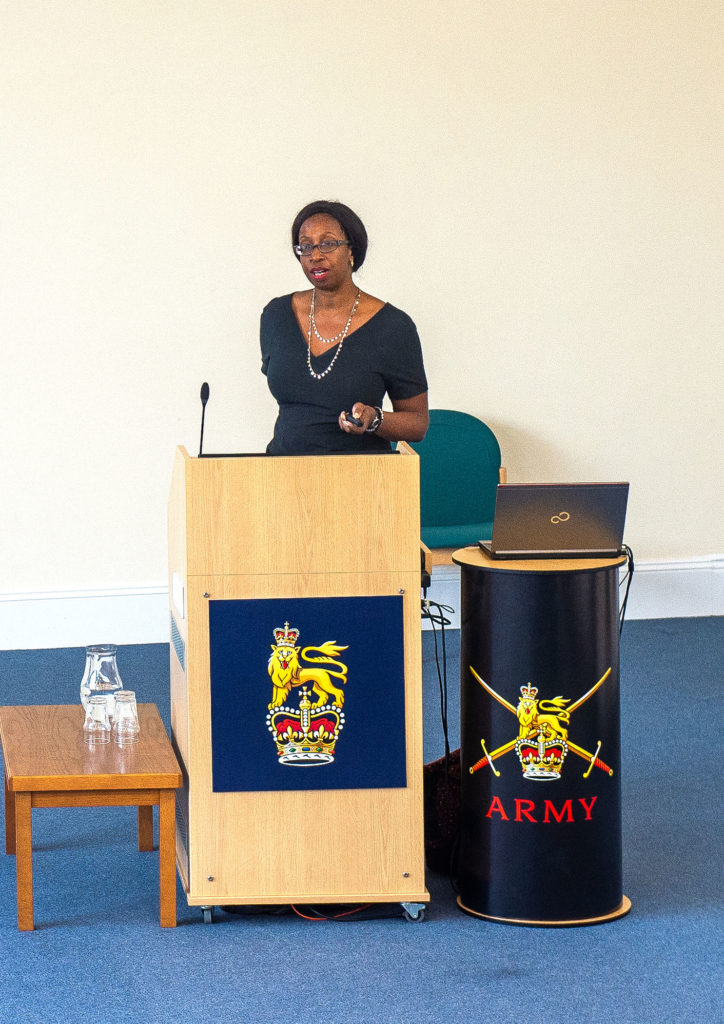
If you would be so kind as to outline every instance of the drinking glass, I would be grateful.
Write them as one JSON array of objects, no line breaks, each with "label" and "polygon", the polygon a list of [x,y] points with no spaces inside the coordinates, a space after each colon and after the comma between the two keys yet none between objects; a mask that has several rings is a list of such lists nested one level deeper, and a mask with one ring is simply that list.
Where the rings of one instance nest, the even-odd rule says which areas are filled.
[{"label": "drinking glass", "polygon": [[120,690],[115,693],[115,705],[112,726],[114,738],[120,747],[129,743],[134,742],[140,731],[135,692],[128,690]]},{"label": "drinking glass", "polygon": [[86,704],[86,712],[83,728],[85,740],[92,745],[111,742],[111,724],[108,712],[108,705],[106,697],[102,695],[96,694],[88,697]]}]

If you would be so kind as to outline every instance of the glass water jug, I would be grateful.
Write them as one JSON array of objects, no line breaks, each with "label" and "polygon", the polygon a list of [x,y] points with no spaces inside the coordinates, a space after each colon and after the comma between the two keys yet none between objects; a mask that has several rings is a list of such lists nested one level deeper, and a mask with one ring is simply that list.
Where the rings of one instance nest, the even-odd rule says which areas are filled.
[{"label": "glass water jug", "polygon": [[86,647],[86,663],[80,687],[80,696],[83,707],[87,709],[88,698],[93,695],[101,695],[106,697],[109,719],[113,718],[115,702],[114,696],[117,691],[123,689],[123,685],[116,661],[117,646],[106,644]]}]

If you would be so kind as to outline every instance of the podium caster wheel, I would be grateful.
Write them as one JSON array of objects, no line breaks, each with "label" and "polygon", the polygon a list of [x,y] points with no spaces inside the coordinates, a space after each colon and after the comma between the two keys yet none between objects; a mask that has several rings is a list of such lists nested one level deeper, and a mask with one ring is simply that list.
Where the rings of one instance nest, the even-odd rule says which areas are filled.
[{"label": "podium caster wheel", "polygon": [[425,911],[425,905],[417,903],[401,903],[404,919],[409,922],[416,923],[424,921]]},{"label": "podium caster wheel", "polygon": [[205,924],[213,924],[213,907],[209,906],[203,906],[201,910],[204,925]]}]

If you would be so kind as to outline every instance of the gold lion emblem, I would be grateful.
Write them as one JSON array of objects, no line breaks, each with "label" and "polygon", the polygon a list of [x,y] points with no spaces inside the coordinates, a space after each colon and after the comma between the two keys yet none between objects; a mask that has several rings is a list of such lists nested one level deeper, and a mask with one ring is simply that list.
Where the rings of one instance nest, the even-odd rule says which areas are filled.
[{"label": "gold lion emblem", "polygon": [[[344,692],[341,686],[347,682],[347,666],[338,659],[342,651],[348,649],[348,645],[338,645],[336,641],[327,641],[320,646],[307,646],[303,648],[295,644],[300,631],[290,628],[287,621],[283,628],[274,631],[278,643],[270,645],[272,652],[268,662],[268,672],[272,682],[272,698],[268,706],[269,711],[286,703],[291,688],[304,685],[309,686],[318,699],[311,706],[316,709],[330,702],[342,708],[344,702]],[[333,677],[340,681],[338,686],[333,681]],[[328,667],[315,667],[322,664]],[[308,663],[302,666],[301,661]]]},{"label": "gold lion emblem", "polygon": [[[519,738],[523,739],[537,736],[540,732],[545,738],[566,740],[568,735],[568,726],[570,719],[570,714],[564,707],[571,701],[560,696],[556,697],[551,700],[536,700],[538,689],[529,684],[521,689],[521,695],[516,711],[519,723]],[[552,714],[541,714],[540,711],[553,712]]]}]

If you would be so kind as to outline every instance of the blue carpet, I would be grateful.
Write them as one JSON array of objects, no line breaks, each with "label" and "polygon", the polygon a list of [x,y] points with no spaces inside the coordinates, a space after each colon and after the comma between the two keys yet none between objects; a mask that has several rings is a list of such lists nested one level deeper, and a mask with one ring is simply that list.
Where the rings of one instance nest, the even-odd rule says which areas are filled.
[{"label": "blue carpet", "polygon": [[[448,879],[432,873],[427,879],[432,899],[424,922],[412,925],[399,918],[341,923],[308,922],[294,915],[233,916],[219,912],[214,925],[203,925],[198,909],[188,907],[179,886],[179,928],[163,931],[157,924],[157,855],[136,852],[134,808],[34,811],[36,932],[16,932],[14,858],[0,854],[0,1020],[4,1024],[209,1021],[290,1022],[380,1022],[520,1024],[527,1020],[588,1024],[605,1021],[666,1023],[722,1021],[721,807],[718,762],[722,713],[720,674],[724,636],[724,619],[632,621],[625,626],[622,647],[624,890],[634,904],[630,916],[596,928],[537,929],[491,924],[460,913]],[[77,700],[83,651],[0,652],[0,683],[3,703],[67,703]],[[121,648],[118,661],[126,686],[159,706],[168,725],[168,654],[165,645]],[[425,759],[437,758],[443,749],[432,635],[424,634]],[[459,633],[448,635],[451,746],[458,746]]]}]

